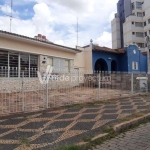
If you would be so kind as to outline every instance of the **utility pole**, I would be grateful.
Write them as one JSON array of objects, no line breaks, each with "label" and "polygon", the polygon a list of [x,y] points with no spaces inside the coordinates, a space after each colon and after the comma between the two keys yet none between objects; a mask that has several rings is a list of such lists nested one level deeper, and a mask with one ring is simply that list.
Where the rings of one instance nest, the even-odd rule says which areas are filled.
[{"label": "utility pole", "polygon": [[13,4],[13,0],[11,0],[11,7],[10,20],[10,32],[11,32],[12,20],[12,12]]},{"label": "utility pole", "polygon": [[78,45],[78,17],[77,19],[77,47]]}]

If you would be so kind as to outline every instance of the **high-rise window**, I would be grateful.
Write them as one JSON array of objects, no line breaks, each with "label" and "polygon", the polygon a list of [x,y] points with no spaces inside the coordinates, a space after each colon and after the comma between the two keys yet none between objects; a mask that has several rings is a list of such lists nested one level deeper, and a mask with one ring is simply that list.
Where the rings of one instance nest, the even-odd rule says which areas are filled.
[{"label": "high-rise window", "polygon": [[135,27],[143,27],[143,23],[141,22],[135,22]]},{"label": "high-rise window", "polygon": [[145,12],[143,12],[143,16],[145,16]]},{"label": "high-rise window", "polygon": [[136,8],[138,9],[142,9],[142,3],[140,2],[136,2]]},{"label": "high-rise window", "polygon": [[134,2],[132,4],[132,10],[134,10],[135,9]]},{"label": "high-rise window", "polygon": [[143,32],[136,32],[136,37],[144,37]]},{"label": "high-rise window", "polygon": [[143,17],[143,14],[141,12],[137,12],[137,16],[139,17]]},{"label": "high-rise window", "polygon": [[146,20],[144,23],[144,26],[146,26]]},{"label": "high-rise window", "polygon": [[147,32],[145,32],[145,38],[147,36]]},{"label": "high-rise window", "polygon": [[150,19],[148,19],[148,24],[150,24]]},{"label": "high-rise window", "polygon": [[137,43],[137,44],[140,48],[144,48],[144,43]]}]

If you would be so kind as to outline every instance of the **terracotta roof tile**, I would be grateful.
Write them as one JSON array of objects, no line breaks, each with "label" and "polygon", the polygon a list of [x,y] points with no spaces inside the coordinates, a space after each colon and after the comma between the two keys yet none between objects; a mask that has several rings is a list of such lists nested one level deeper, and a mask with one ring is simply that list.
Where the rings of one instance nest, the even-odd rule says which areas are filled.
[{"label": "terracotta roof tile", "polygon": [[97,51],[103,51],[113,53],[125,53],[125,50],[123,49],[113,49],[106,47],[102,47],[98,45],[94,45],[94,50]]}]

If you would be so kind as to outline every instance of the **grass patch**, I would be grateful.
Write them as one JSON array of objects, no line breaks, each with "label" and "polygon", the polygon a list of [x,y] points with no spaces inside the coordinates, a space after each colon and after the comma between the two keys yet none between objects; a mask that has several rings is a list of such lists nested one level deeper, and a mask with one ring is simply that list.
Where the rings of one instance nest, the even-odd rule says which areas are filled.
[{"label": "grass patch", "polygon": [[130,118],[126,117],[124,118],[120,118],[121,122],[123,122],[131,120]]},{"label": "grass patch", "polygon": [[132,116],[134,118],[140,117],[144,115],[144,113],[140,112],[138,113],[133,113]]},{"label": "grass patch", "polygon": [[92,137],[88,136],[82,138],[84,142],[88,142],[92,140]]},{"label": "grass patch", "polygon": [[66,109],[73,108],[79,108],[90,107],[98,105],[102,105],[113,104],[114,101],[117,101],[115,100],[111,100],[113,101],[107,100],[106,101],[104,100],[102,101],[89,102],[80,104],[74,104],[70,105],[62,106],[62,108],[68,108]]},{"label": "grass patch", "polygon": [[20,144],[23,145],[28,146],[26,147],[30,147],[30,141],[26,138],[21,138],[20,140]]},{"label": "grass patch", "polygon": [[103,128],[103,132],[108,133],[113,132],[113,127],[111,126],[107,126]]}]

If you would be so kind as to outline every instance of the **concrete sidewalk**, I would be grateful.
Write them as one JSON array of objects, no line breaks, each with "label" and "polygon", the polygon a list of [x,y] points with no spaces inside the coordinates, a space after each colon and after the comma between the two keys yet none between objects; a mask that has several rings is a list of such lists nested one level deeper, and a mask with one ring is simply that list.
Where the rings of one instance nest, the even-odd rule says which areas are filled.
[{"label": "concrete sidewalk", "polygon": [[150,123],[146,123],[148,124],[141,125],[137,128],[120,135],[117,137],[113,139],[109,140],[105,142],[99,146],[98,146],[94,149],[92,150],[150,150]]}]

